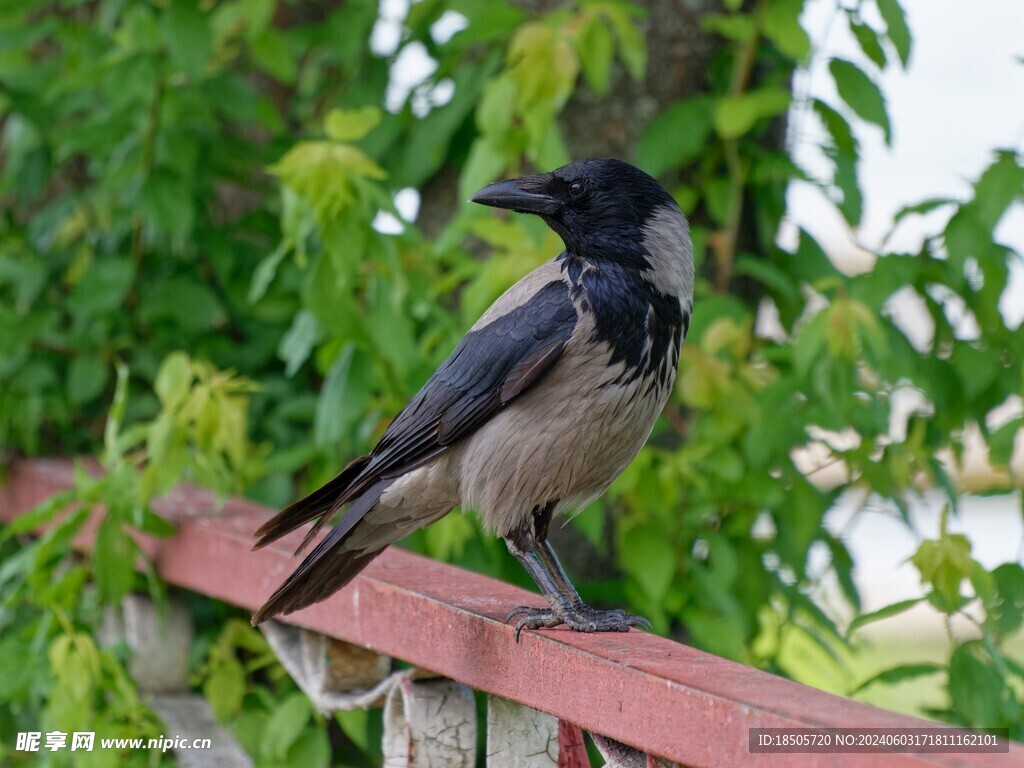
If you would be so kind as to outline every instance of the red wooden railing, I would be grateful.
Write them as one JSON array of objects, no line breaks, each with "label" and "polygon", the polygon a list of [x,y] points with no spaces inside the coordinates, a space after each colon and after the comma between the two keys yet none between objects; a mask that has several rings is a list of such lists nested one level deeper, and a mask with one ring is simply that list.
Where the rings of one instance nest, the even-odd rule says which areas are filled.
[{"label": "red wooden railing", "polygon": [[[1024,766],[1024,746],[1012,743],[1007,754],[905,753],[751,754],[748,740],[749,728],[807,727],[820,728],[925,728],[937,725],[836,696],[642,632],[584,635],[556,629],[524,633],[518,645],[503,618],[512,606],[537,602],[537,594],[398,549],[390,549],[347,588],[325,602],[289,616],[286,622],[400,659],[476,689],[559,717],[560,765],[585,765],[578,728],[610,738],[656,757],[698,768],[725,766]],[[250,609],[255,609],[296,564],[291,555],[300,534],[252,553],[252,532],[274,511],[234,498],[221,505],[206,491],[181,487],[153,505],[158,513],[178,523],[176,534],[166,539],[140,539],[164,581]],[[0,519],[9,520],[72,484],[72,467],[68,461],[38,460],[13,463],[0,493]],[[89,534],[76,544],[89,548]]]}]

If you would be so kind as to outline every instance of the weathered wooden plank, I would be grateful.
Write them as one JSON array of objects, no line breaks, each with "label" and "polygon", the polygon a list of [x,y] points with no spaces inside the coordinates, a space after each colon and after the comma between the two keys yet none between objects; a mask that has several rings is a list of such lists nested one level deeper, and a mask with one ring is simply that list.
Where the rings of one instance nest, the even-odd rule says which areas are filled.
[{"label": "weathered wooden plank", "polygon": [[[397,549],[391,549],[337,596],[287,618],[290,622],[404,660],[489,693],[509,698],[639,749],[696,768],[730,765],[822,767],[849,766],[1024,766],[1024,746],[1012,744],[1010,754],[750,754],[747,737],[751,727],[927,727],[933,724],[830,694],[642,632],[584,635],[558,629],[524,633],[518,645],[503,618],[510,607],[541,600],[525,590]],[[183,488],[153,506],[163,515],[182,522],[174,537],[144,543],[162,579],[249,609],[257,608],[296,564],[291,554],[303,532],[251,553],[251,532],[271,515],[273,511],[234,498],[219,508],[209,493]],[[0,515],[8,519],[71,484],[71,464],[57,460],[14,463],[0,495]]]}]

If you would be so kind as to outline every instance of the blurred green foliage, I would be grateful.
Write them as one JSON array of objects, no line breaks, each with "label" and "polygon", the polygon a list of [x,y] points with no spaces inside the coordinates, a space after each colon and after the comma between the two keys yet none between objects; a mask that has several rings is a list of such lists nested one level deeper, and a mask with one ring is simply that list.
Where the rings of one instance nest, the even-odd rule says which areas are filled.
[{"label": "blurred green foliage", "polygon": [[[182,479],[280,506],[366,449],[485,307],[509,284],[562,247],[542,222],[452,204],[447,218],[385,234],[373,226],[379,211],[396,215],[394,193],[454,170],[458,199],[491,180],[570,159],[557,117],[581,90],[612,100],[615,72],[637,89],[648,65],[642,5],[615,0],[571,2],[537,16],[507,2],[421,0],[408,10],[400,46],[421,46],[437,65],[394,111],[385,110],[393,56],[376,55],[367,44],[378,15],[376,0],[324,4],[267,0],[41,2],[10,0],[0,12],[0,442],[9,454],[102,454],[107,475],[98,481],[81,472],[77,489],[4,530],[0,544],[0,700],[0,757],[19,731],[88,721],[111,734],[157,728],[112,652],[97,649],[83,631],[96,623],[100,607],[142,584],[129,568],[138,552],[127,530],[166,533],[148,502]],[[867,0],[836,7],[867,60],[827,62],[840,100],[792,103],[793,73],[818,56],[800,22],[802,0],[749,4],[726,0],[702,25],[720,43],[703,91],[671,103],[649,123],[632,159],[667,182],[691,219],[700,268],[696,316],[682,358],[679,386],[649,445],[601,503],[572,522],[593,549],[616,567],[581,591],[596,603],[625,601],[664,632],[725,656],[791,675],[779,657],[787,636],[800,633],[838,661],[849,639],[837,612],[821,598],[823,584],[835,582],[854,613],[860,608],[849,552],[824,515],[846,488],[864,488],[906,510],[908,497],[924,486],[942,486],[955,506],[957,492],[939,451],[961,452],[964,428],[980,427],[996,465],[1007,465],[1021,416],[991,431],[990,412],[1023,390],[1024,333],[1008,327],[998,309],[1014,253],[993,239],[993,229],[1024,189],[1021,157],[999,152],[965,200],[931,200],[902,211],[900,219],[943,207],[952,217],[917,253],[881,253],[872,271],[854,276],[839,273],[807,231],[787,250],[777,244],[787,185],[796,178],[820,185],[852,228],[863,216],[854,118],[892,134],[878,71],[908,63],[912,42],[898,0]],[[884,672],[864,685],[944,674],[948,721],[1021,731],[1024,671],[1004,650],[1024,617],[1024,571],[1014,563],[987,572],[972,559],[967,541],[944,530],[913,557],[937,611],[972,617],[977,634],[955,640],[948,666],[910,665]],[[221,610],[199,615],[205,657],[197,661],[196,682],[262,765],[326,765],[332,750],[372,765],[378,723],[358,713],[337,718],[335,740],[270,659],[260,637]],[[515,581],[525,577],[473,518],[453,515],[408,542],[422,551]],[[786,111],[822,121],[831,174],[811,179],[776,137]],[[916,347],[889,314],[889,300],[898,289],[912,290],[935,326],[932,341]],[[101,501],[109,509],[89,564],[68,556],[68,544],[85,513],[56,514]],[[823,490],[793,460],[798,451],[822,440],[848,480]],[[894,430],[893,395],[915,389],[928,402]],[[782,333],[770,339],[754,333],[762,302],[777,308]],[[445,40],[430,31],[446,10],[465,16],[465,28]],[[88,680],[64,675],[70,653],[87,660]],[[956,330],[957,306],[978,324],[970,339]],[[30,544],[24,534],[49,518],[61,521]],[[901,604],[855,621],[850,630],[910,606]],[[852,447],[829,437],[849,428],[858,436]]]}]

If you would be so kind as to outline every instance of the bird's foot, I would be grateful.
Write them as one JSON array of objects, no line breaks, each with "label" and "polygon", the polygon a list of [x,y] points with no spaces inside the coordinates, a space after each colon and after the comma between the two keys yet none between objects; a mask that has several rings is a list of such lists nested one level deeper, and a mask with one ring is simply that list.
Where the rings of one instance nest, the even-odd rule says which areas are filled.
[{"label": "bird's foot", "polygon": [[633,627],[649,630],[651,626],[650,622],[642,616],[628,613],[620,609],[604,611],[594,609],[582,603],[578,603],[565,608],[545,608],[541,609],[524,606],[517,607],[506,616],[506,623],[518,615],[520,617],[516,623],[515,639],[517,643],[523,629],[550,628],[564,624],[574,631],[583,632],[626,632]]}]

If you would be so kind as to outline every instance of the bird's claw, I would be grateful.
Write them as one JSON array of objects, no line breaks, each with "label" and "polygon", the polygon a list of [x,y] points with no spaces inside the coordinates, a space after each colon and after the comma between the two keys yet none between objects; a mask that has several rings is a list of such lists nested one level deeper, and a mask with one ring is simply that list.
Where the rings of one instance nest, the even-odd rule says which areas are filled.
[{"label": "bird's claw", "polygon": [[507,614],[504,621],[507,623],[514,617],[521,614],[532,613],[535,609],[529,606],[523,605],[514,609]]},{"label": "bird's claw", "polygon": [[651,630],[651,623],[644,617],[618,609],[602,611],[581,604],[564,610],[550,608],[534,609],[527,606],[519,606],[507,615],[506,623],[516,616],[521,616],[516,623],[514,641],[518,642],[523,629],[550,628],[564,624],[574,631],[583,632],[625,632],[634,627],[646,630]]}]

